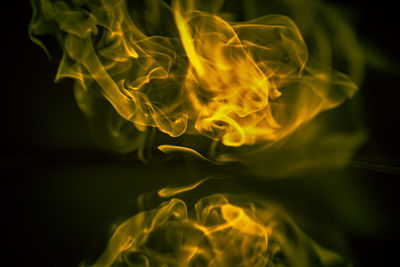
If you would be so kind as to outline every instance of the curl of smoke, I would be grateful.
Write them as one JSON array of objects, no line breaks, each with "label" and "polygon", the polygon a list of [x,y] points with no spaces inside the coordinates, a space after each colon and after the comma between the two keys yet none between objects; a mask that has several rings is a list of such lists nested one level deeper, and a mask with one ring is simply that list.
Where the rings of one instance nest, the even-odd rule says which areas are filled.
[{"label": "curl of smoke", "polygon": [[[321,26],[310,33],[310,21],[300,17],[297,12],[293,16],[308,36],[314,37],[311,57],[300,30],[291,18],[281,15],[269,15],[243,22],[233,22],[234,14],[224,12],[224,1],[172,1],[172,5],[160,0],[147,1],[145,5],[132,6],[131,2],[120,0],[53,1],[47,0],[31,0],[34,11],[30,26],[30,36],[33,41],[45,47],[38,37],[48,34],[55,36],[59,42],[63,52],[56,79],[71,78],[75,80],[74,92],[80,109],[86,114],[96,135],[104,146],[119,153],[138,151],[140,158],[145,159],[145,151],[164,144],[178,144],[173,151],[195,151],[215,162],[241,161],[263,177],[267,166],[269,176],[283,176],[312,168],[343,166],[364,138],[363,132],[355,129],[332,133],[332,125],[341,124],[341,118],[314,119],[322,112],[337,107],[356,93],[357,87],[348,76],[331,68],[330,42]],[[321,8],[327,15],[327,25],[334,23],[340,37],[351,41],[349,47],[354,48],[356,41],[345,23],[340,23],[336,12],[326,12]],[[361,57],[344,49],[344,58],[349,61],[351,75],[357,80],[361,80]],[[288,0],[288,13],[301,4]],[[257,1],[249,1],[244,7],[248,14]]]},{"label": "curl of smoke", "polygon": [[174,198],[161,204],[158,208],[141,212],[122,223],[115,231],[108,244],[107,248],[97,261],[92,266],[177,266],[181,267],[192,266],[226,267],[231,266],[297,266],[348,266],[339,255],[320,246],[313,241],[297,227],[293,221],[280,209],[268,203],[264,202],[234,204],[228,195],[216,194],[201,199],[194,205],[194,209],[189,209],[183,200]]}]

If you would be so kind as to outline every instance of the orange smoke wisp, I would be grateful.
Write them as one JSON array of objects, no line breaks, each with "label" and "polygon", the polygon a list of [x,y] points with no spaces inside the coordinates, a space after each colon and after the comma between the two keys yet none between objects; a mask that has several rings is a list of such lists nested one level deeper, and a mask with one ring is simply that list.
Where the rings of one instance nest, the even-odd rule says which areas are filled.
[{"label": "orange smoke wisp", "polygon": [[[57,74],[56,80],[69,77],[75,80],[75,94],[79,106],[88,117],[100,122],[106,122],[108,138],[121,153],[144,149],[151,129],[158,129],[167,143],[173,139],[200,135],[208,138],[210,149],[200,146],[187,148],[200,152],[215,161],[238,160],[236,148],[242,148],[239,154],[263,150],[285,138],[323,111],[334,108],[353,96],[358,88],[348,77],[325,66],[321,66],[309,59],[307,47],[298,28],[292,20],[282,15],[270,15],[246,22],[229,22],[217,14],[223,2],[217,1],[204,12],[196,9],[203,6],[199,1],[172,1],[171,7],[162,1],[151,1],[142,15],[129,7],[129,3],[123,0],[93,0],[70,4],[63,1],[33,0],[34,14],[30,26],[31,39],[44,46],[37,37],[48,33],[56,36],[63,50],[63,55]],[[100,105],[104,107],[104,98],[113,109],[102,112]],[[157,26],[163,29],[163,35],[156,33]],[[223,146],[223,155],[215,148]],[[157,16],[144,19],[143,14]]]},{"label": "orange smoke wisp", "polygon": [[189,209],[183,200],[175,198],[163,203],[156,209],[141,212],[127,220],[118,227],[111,238],[106,249],[99,259],[91,266],[167,266],[171,267],[202,266],[217,267],[240,266],[310,266],[314,264],[321,266],[345,266],[343,259],[335,253],[321,247],[304,234],[284,212],[270,204],[262,202],[256,204],[241,202],[235,205],[226,195],[216,194],[202,198],[194,205],[194,209]]}]

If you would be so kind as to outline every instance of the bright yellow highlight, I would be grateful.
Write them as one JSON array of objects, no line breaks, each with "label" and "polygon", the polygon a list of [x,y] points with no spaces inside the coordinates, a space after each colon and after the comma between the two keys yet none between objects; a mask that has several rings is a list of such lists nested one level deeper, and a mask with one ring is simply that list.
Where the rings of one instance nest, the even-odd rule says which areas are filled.
[{"label": "bright yellow highlight", "polygon": [[198,152],[197,151],[186,147],[170,145],[161,145],[157,148],[161,151],[166,154],[176,152],[181,152],[185,153],[190,154],[204,161],[210,162],[210,160],[202,155]]},{"label": "bright yellow highlight", "polygon": [[208,177],[203,179],[198,182],[194,183],[193,185],[185,186],[177,188],[164,188],[158,191],[158,195],[161,197],[165,197],[166,198],[171,197],[184,192],[189,191],[194,189],[204,182],[212,178],[210,177]]},{"label": "bright yellow highlight", "polygon": [[262,202],[255,204],[239,201],[240,205],[235,204],[234,200],[230,201],[227,195],[216,194],[201,199],[194,205],[194,209],[189,209],[184,201],[175,198],[163,203],[157,209],[141,212],[127,220],[118,227],[111,238],[105,251],[93,266],[97,267],[118,266],[157,266],[180,267],[198,266],[219,267],[246,266],[256,267],[275,266],[295,267],[318,266],[345,266],[342,258],[335,253],[321,247],[307,237],[292,221],[284,212],[269,204]]},{"label": "bright yellow highlight", "polygon": [[[70,77],[76,80],[75,90],[79,106],[90,117],[96,117],[96,104],[101,97],[106,99],[123,120],[132,124],[138,133],[144,133],[150,128],[155,128],[171,137],[178,137],[182,135],[202,135],[227,147],[240,147],[246,145],[267,145],[279,141],[324,110],[335,107],[354,94],[357,88],[348,77],[329,68],[310,61],[307,49],[299,30],[290,18],[279,15],[270,15],[246,22],[228,22],[216,14],[195,10],[199,1],[172,1],[172,7],[158,0],[151,1],[150,9],[146,10],[147,22],[142,24],[125,0],[91,0],[84,4],[74,0],[73,6],[62,1],[37,0],[32,2],[35,12],[30,25],[31,38],[41,45],[36,36],[51,34],[57,37],[64,51],[56,79]],[[109,125],[113,138],[117,138],[125,131],[124,124],[113,118],[106,118],[111,121]],[[164,27],[163,36],[152,25],[153,21],[159,21],[159,28]],[[138,143],[127,150],[137,149],[143,144]],[[218,9],[219,2],[209,10]]]}]

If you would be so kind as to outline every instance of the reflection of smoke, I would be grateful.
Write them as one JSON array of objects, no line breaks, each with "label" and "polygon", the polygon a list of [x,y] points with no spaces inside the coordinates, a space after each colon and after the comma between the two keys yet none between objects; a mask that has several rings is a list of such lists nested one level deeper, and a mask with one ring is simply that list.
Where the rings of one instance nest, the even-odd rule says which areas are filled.
[{"label": "reflection of smoke", "polygon": [[305,235],[284,212],[272,205],[261,201],[253,203],[244,202],[226,195],[216,194],[201,199],[194,205],[194,209],[188,209],[184,201],[174,198],[161,204],[158,208],[139,213],[121,224],[114,233],[104,253],[93,266],[216,266],[220,267],[239,266],[345,266],[344,262],[338,255],[319,246]]},{"label": "reflection of smoke", "polygon": [[[193,149],[216,161],[237,161],[247,155],[245,162],[250,165],[258,165],[259,158],[278,158],[273,154],[277,145],[282,152],[281,142],[321,112],[336,107],[354,94],[357,88],[347,76],[331,69],[325,57],[321,57],[324,66],[309,58],[307,47],[299,30],[290,18],[279,15],[271,15],[241,23],[228,22],[221,17],[230,17],[222,12],[223,1],[173,1],[172,7],[159,0],[148,1],[146,6],[133,7],[125,0],[103,0],[75,1],[70,5],[63,1],[33,1],[34,13],[30,27],[31,39],[43,46],[36,36],[51,34],[57,37],[63,49],[63,54],[56,80],[67,77],[75,79],[75,95],[80,108],[88,116],[99,135],[118,152],[142,151],[147,145],[149,137],[158,128],[161,142],[183,145],[182,136]],[[341,160],[330,165],[342,165],[360,140],[359,136],[350,135],[346,133],[323,141],[324,150],[337,148]],[[324,133],[325,127],[318,125],[302,134],[294,150],[300,151],[310,145],[310,141]],[[301,162],[298,166],[307,166],[312,160],[305,157],[307,162]],[[208,146],[203,140],[196,136],[208,137]],[[318,151],[313,157],[326,156]],[[326,162],[335,162],[329,158],[323,157]]]}]

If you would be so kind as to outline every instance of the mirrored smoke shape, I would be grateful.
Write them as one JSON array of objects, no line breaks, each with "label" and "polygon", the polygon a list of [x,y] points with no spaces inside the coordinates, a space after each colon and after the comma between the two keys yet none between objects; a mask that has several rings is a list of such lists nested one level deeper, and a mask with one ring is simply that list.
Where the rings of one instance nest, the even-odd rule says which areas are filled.
[{"label": "mirrored smoke shape", "polygon": [[[101,144],[114,151],[121,153],[136,151],[143,160],[159,145],[173,145],[174,151],[194,151],[215,162],[240,161],[251,167],[252,171],[263,173],[267,163],[270,176],[283,176],[315,167],[339,167],[344,165],[363,139],[363,133],[356,129],[333,132],[332,126],[347,118],[314,119],[322,112],[336,107],[355,94],[357,87],[348,76],[332,69],[326,57],[318,56],[322,64],[309,55],[309,51],[297,26],[290,18],[282,15],[268,15],[244,22],[236,22],[229,19],[234,15],[222,12],[223,1],[172,1],[171,6],[162,1],[149,1],[143,6],[137,7],[123,0],[96,0],[71,2],[42,0],[32,1],[34,12],[30,26],[31,39],[45,48],[38,37],[49,34],[56,37],[63,51],[56,79],[71,78],[75,80],[74,91],[78,105],[88,118]],[[359,74],[353,64],[350,72]]]},{"label": "mirrored smoke shape", "polygon": [[220,267],[241,266],[297,266],[350,266],[339,255],[320,246],[301,231],[286,213],[276,205],[263,201],[251,199],[253,202],[238,197],[219,194],[204,197],[195,203],[193,207],[188,207],[184,201],[177,198],[173,198],[154,209],[141,212],[122,223],[115,231],[111,238],[105,251],[92,266],[167,266],[171,267],[202,266],[216,266]]},{"label": "mirrored smoke shape", "polygon": [[[143,161],[149,156],[146,152],[158,146],[164,153],[184,152],[215,163],[238,161],[243,162],[262,177],[283,176],[318,167],[342,167],[365,137],[361,130],[353,128],[334,133],[332,125],[339,124],[346,117],[320,117],[320,113],[336,108],[356,93],[358,87],[347,75],[332,69],[327,39],[325,29],[318,27],[313,35],[314,47],[324,47],[311,56],[299,28],[291,18],[281,15],[268,15],[242,22],[233,20],[234,14],[223,12],[223,1],[172,1],[171,5],[159,0],[147,1],[145,6],[135,7],[129,1],[117,0],[56,1],[44,0],[32,0],[34,12],[29,29],[32,40],[44,48],[50,56],[40,38],[45,35],[55,36],[63,51],[56,79],[71,78],[75,81],[74,92],[79,107],[88,118],[95,135],[103,146],[118,153],[136,152]],[[191,210],[182,200],[174,198],[151,210],[141,212],[126,221],[117,228],[104,253],[93,266],[347,266],[340,256],[321,247],[304,234],[282,210],[263,201],[237,201],[231,196],[219,194],[201,198]],[[357,50],[357,43],[346,25],[338,23],[336,12],[325,12],[334,29],[343,30],[347,46],[342,49],[345,60],[349,65],[349,74],[358,82],[362,76],[362,63],[359,54],[348,52]],[[288,1],[289,9],[298,6],[298,1]],[[302,31],[311,23],[304,20]]]}]

